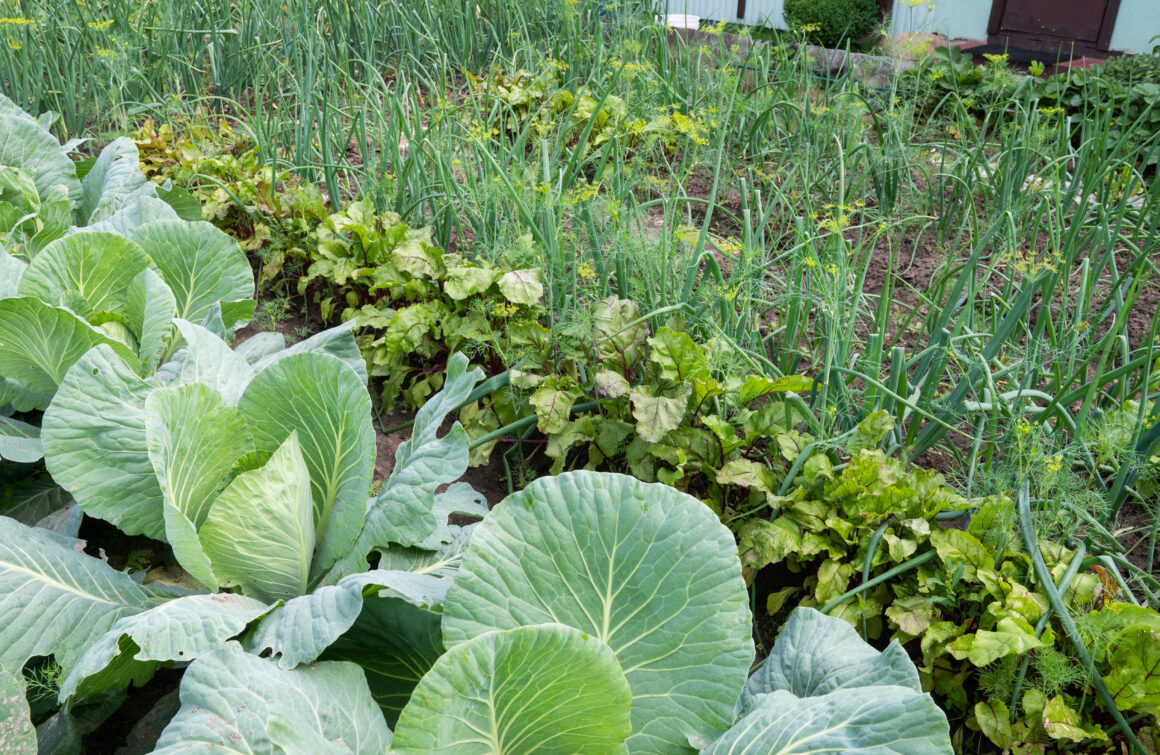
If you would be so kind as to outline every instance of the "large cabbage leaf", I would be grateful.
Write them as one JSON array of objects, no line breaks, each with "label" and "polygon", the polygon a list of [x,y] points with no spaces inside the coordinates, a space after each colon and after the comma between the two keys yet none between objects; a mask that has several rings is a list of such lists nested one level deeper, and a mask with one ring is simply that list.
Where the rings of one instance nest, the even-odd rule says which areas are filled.
[{"label": "large cabbage leaf", "polygon": [[38,751],[36,734],[26,697],[23,677],[0,666],[0,751],[12,755],[36,755]]},{"label": "large cabbage leaf", "polygon": [[467,755],[516,755],[535,751],[599,755],[627,752],[624,743],[632,729],[629,714],[631,695],[628,684],[612,651],[596,638],[561,624],[544,624],[486,633],[456,646],[440,658],[419,683],[399,718],[393,750],[400,753],[446,752]]},{"label": "large cabbage leaf", "polygon": [[0,517],[0,667],[20,670],[30,657],[52,655],[68,671],[91,644],[121,618],[150,608],[152,604],[144,590],[123,573],[113,569],[103,561],[83,553],[83,542],[42,529],[28,527],[7,517]]},{"label": "large cabbage leaf", "polygon": [[421,607],[439,607],[443,601],[450,581],[427,574],[398,571],[372,570],[367,572],[347,576],[337,584],[320,587],[309,594],[295,598],[275,608],[258,623],[246,646],[254,652],[264,655],[269,651],[282,668],[292,668],[302,663],[312,662],[353,625],[363,609],[365,600],[378,596],[400,598]]},{"label": "large cabbage leaf", "polygon": [[107,345],[135,369],[138,361],[135,353],[123,342],[110,338],[67,309],[51,305],[35,297],[21,296],[0,299],[0,376],[14,380],[27,390],[51,397],[73,364],[92,348],[102,344]]},{"label": "large cabbage leaf", "polygon": [[147,611],[120,619],[86,651],[60,685],[60,700],[89,696],[106,690],[127,687],[130,680],[146,680],[160,661],[188,662],[224,647],[226,642],[244,631],[249,623],[267,611],[269,607],[259,601],[239,595],[216,594],[179,597]]},{"label": "large cabbage leaf", "polygon": [[669,487],[611,474],[576,472],[539,480],[504,501],[477,527],[444,606],[443,641],[450,648],[490,630],[556,622],[575,627],[609,645],[623,668],[633,693],[631,752],[691,752],[690,739],[712,740],[732,723],[734,706],[754,657],[748,599],[732,534],[702,502]]},{"label": "large cabbage leaf", "polygon": [[[193,223],[180,220],[163,220],[148,223],[133,230],[130,237],[146,251],[163,279],[174,292],[177,304],[177,317],[199,323],[215,304],[251,299],[254,292],[254,277],[248,261],[236,241],[209,223],[200,221]],[[225,322],[226,327],[232,327],[236,322]]]},{"label": "large cabbage leaf", "polygon": [[110,347],[103,345],[86,352],[69,371],[42,421],[42,440],[47,468],[55,480],[73,495],[86,514],[108,521],[130,535],[141,534],[160,540],[165,538],[163,495],[154,467],[149,458],[145,421],[145,403],[148,396],[157,386],[140,378]]},{"label": "large cabbage leaf", "polygon": [[119,137],[105,147],[81,181],[82,189],[81,203],[78,212],[81,225],[89,225],[107,218],[128,205],[143,197],[157,197],[156,186],[145,177],[140,168],[138,150],[133,140],[126,137]]},{"label": "large cabbage leaf", "polygon": [[67,307],[84,319],[103,313],[122,313],[125,309],[130,284],[150,263],[149,257],[140,246],[117,234],[87,231],[70,235],[50,243],[32,260],[22,278],[19,289],[20,295],[36,297],[49,304]]},{"label": "large cabbage leaf", "polygon": [[225,648],[196,659],[186,670],[180,688],[181,707],[162,733],[155,752],[174,755],[191,751],[312,754],[323,753],[386,753],[392,735],[367,688],[363,671],[352,663],[323,662],[286,671],[270,661],[244,652],[232,642]]},{"label": "large cabbage leaf", "polygon": [[728,731],[703,751],[713,755],[759,751],[781,755],[827,752],[871,752],[886,755],[951,754],[948,721],[929,696],[921,691],[917,670],[896,641],[881,653],[863,641],[847,623],[809,608],[798,608],[786,623],[764,665],[749,679],[738,707],[743,717]]}]

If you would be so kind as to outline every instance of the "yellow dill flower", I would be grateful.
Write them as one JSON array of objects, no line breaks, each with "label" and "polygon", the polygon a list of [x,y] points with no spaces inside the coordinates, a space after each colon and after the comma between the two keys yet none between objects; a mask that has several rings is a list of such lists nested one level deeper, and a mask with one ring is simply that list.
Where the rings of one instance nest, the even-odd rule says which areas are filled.
[{"label": "yellow dill flower", "polygon": [[108,19],[98,22],[91,22],[87,23],[87,27],[91,30],[96,31],[103,31],[114,23],[114,19]]},{"label": "yellow dill flower", "polygon": [[36,23],[33,20],[24,18],[5,17],[0,19],[0,24],[5,25],[30,25]]},{"label": "yellow dill flower", "polygon": [[812,257],[808,257],[804,259],[805,265],[810,268],[814,268],[817,266],[817,262]]},{"label": "yellow dill flower", "polygon": [[988,53],[984,54],[984,58],[992,64],[1001,65],[1006,63],[1008,59],[1008,55],[1006,53],[1000,54],[994,54]]},{"label": "yellow dill flower", "polygon": [[588,280],[595,277],[596,272],[593,266],[587,262],[579,264],[576,271],[578,276],[581,280]]}]

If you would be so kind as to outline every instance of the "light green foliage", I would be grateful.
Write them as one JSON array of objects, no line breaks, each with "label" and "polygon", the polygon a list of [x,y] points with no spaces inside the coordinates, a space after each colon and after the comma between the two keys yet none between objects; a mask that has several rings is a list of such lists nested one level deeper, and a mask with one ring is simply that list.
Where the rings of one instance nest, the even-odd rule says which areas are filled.
[{"label": "light green foliage", "polygon": [[438,660],[416,688],[401,714],[393,746],[399,753],[522,753],[542,750],[596,754],[628,752],[623,742],[631,732],[629,686],[613,651],[597,638],[560,624],[542,624],[483,634],[452,648]]},{"label": "light green foliage", "polygon": [[[45,416],[46,461],[57,482],[72,492],[88,514],[107,519],[133,535],[139,532],[170,541],[179,562],[207,587],[239,583],[247,593],[269,599],[301,595],[332,563],[348,553],[363,523],[375,452],[364,380],[338,356],[357,353],[348,329],[320,335],[291,349],[256,355],[255,368],[206,329],[177,320],[188,345],[174,368],[178,376],[169,384],[138,378],[107,346],[89,351],[69,374],[62,391]],[[279,562],[277,568],[258,555],[259,550]],[[101,402],[102,412],[92,413],[93,400]]]},{"label": "light green foliage", "polygon": [[701,502],[663,486],[645,484],[626,476],[575,472],[537,481],[502,504],[478,527],[444,607],[443,641],[452,648],[492,630],[554,622],[576,627],[611,647],[632,689],[633,736],[627,741],[630,752],[682,752],[692,736],[708,740],[725,729],[754,653],[749,638],[750,614],[730,533]]},{"label": "light green foliage", "polygon": [[157,742],[157,753],[184,753],[197,743],[208,748],[218,746],[222,739],[254,751],[377,753],[385,752],[392,736],[367,690],[362,671],[352,663],[324,662],[289,670],[245,652],[233,643],[195,660],[184,675],[181,691],[182,705]]}]

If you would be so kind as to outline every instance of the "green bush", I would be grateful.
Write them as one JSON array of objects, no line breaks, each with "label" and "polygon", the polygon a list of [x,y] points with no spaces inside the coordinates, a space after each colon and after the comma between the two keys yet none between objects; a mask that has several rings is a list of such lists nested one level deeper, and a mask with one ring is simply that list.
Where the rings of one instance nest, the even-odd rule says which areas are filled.
[{"label": "green bush", "polygon": [[1160,84],[1160,55],[1125,55],[1111,58],[1097,70],[1104,79],[1118,82],[1128,86],[1141,83],[1149,83]]},{"label": "green bush", "polygon": [[845,40],[860,38],[871,30],[878,21],[878,8],[874,0],[785,0],[784,15],[787,23],[791,29],[804,33],[812,43],[831,48],[836,47]]}]

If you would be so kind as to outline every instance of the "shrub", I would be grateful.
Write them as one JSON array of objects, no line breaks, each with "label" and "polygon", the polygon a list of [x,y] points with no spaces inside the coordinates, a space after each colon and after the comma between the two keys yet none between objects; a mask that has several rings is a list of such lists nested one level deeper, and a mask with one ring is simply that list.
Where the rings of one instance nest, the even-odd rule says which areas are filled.
[{"label": "shrub", "polygon": [[786,0],[784,7],[784,16],[789,27],[796,31],[803,32],[811,42],[826,47],[838,47],[844,40],[860,38],[871,30],[878,21],[878,9],[874,0]]}]

